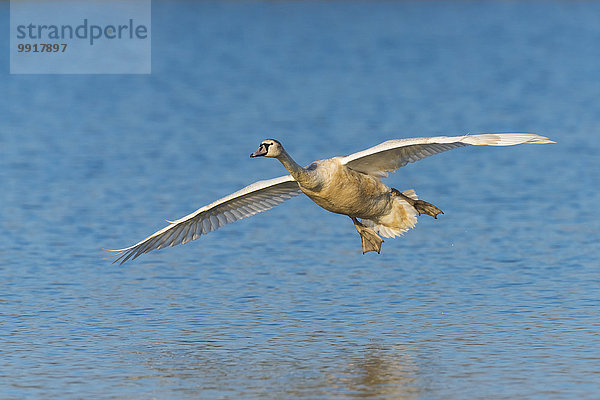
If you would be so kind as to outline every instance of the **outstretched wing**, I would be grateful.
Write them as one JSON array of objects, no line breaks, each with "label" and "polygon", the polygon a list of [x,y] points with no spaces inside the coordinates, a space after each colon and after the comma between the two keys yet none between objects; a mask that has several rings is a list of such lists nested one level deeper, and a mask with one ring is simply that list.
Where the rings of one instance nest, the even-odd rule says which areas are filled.
[{"label": "outstretched wing", "polygon": [[521,133],[505,133],[501,134],[490,134],[470,135],[451,137],[446,136],[389,140],[378,145],[342,158],[341,162],[354,170],[381,178],[386,177],[388,172],[393,172],[411,162],[415,162],[426,157],[442,152],[456,148],[471,145],[507,146],[528,143],[555,143],[547,138],[535,134]]},{"label": "outstretched wing", "polygon": [[194,212],[174,222],[134,245],[126,248],[115,250],[109,250],[117,253],[117,257],[114,262],[123,263],[129,259],[134,259],[142,254],[152,250],[186,243],[197,238],[201,235],[215,230],[227,224],[270,209],[283,202],[301,193],[298,184],[291,175],[256,182],[240,190],[201,208]]}]

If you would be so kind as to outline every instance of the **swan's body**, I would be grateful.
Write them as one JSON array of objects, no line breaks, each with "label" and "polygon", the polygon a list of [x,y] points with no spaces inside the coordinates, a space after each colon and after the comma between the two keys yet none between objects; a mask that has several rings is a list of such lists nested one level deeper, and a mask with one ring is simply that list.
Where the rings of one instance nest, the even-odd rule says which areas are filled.
[{"label": "swan's body", "polygon": [[378,179],[372,176],[357,172],[343,165],[339,156],[334,158],[316,161],[311,167],[315,177],[314,182],[310,181],[299,185],[301,190],[316,203],[327,210],[335,213],[355,216],[370,219],[384,213],[389,206],[387,200],[389,189]]},{"label": "swan's body", "polygon": [[271,139],[264,140],[251,157],[263,156],[277,158],[291,174],[277,178],[257,182],[196,211],[176,221],[133,246],[115,251],[119,253],[116,261],[124,262],[152,250],[185,243],[231,222],[265,211],[302,192],[317,204],[328,211],[349,216],[353,221],[362,241],[363,253],[370,251],[380,252],[382,240],[379,236],[394,237],[415,226],[419,214],[427,214],[436,218],[442,212],[436,207],[417,198],[414,189],[400,192],[381,183],[381,178],[407,164],[437,153],[463,146],[478,145],[506,146],[527,143],[554,143],[547,138],[533,134],[484,134],[453,137],[434,137],[391,140],[352,155],[316,161],[306,167],[302,167],[293,160],[278,141]]},{"label": "swan's body", "polygon": [[356,171],[344,165],[344,157],[335,157],[330,159],[320,160],[312,164],[318,185],[314,186],[300,183],[299,187],[310,199],[323,208],[331,212],[371,221],[378,227],[377,231],[384,237],[394,237],[414,226],[416,222],[416,210],[405,201],[396,196],[391,196],[391,189],[375,176]]}]

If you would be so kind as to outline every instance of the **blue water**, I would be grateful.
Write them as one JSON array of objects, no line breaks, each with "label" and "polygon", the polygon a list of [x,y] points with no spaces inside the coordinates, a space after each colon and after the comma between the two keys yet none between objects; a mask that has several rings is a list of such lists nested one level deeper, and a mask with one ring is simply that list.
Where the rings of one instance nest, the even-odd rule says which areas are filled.
[{"label": "blue water", "polygon": [[[0,399],[71,399],[324,398],[425,399],[594,399],[600,397],[600,225],[598,215],[600,172],[600,2],[328,2],[153,2],[153,62],[151,75],[9,76],[7,39],[0,42],[0,233]],[[259,179],[281,176],[286,172],[275,160],[247,158],[264,137],[278,138],[299,162],[352,153],[391,138],[505,131],[533,131],[555,139],[556,145],[458,149],[406,166],[385,182],[401,190],[411,189],[446,212],[437,220],[425,217],[401,239],[386,239],[381,255],[360,253],[360,240],[349,218],[325,212],[305,198],[296,198],[268,212],[231,225],[186,245],[148,254],[123,266],[113,265],[101,249],[128,246],[175,219]],[[2,30],[8,30],[8,2],[0,4]]]}]

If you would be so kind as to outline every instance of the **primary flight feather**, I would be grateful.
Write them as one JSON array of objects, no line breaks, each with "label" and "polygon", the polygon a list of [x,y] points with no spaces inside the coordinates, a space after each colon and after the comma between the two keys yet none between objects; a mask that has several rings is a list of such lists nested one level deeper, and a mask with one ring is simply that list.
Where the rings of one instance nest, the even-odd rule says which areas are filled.
[{"label": "primary flight feather", "polygon": [[251,157],[265,156],[278,159],[291,175],[256,182],[171,223],[167,226],[130,247],[111,251],[118,253],[115,262],[125,262],[149,251],[188,242],[230,223],[270,209],[302,192],[320,206],[331,212],[350,216],[361,238],[363,254],[370,251],[380,252],[382,240],[380,236],[395,237],[413,227],[417,221],[417,215],[426,214],[436,218],[442,211],[435,206],[419,199],[413,189],[401,192],[382,183],[381,178],[407,164],[441,152],[464,146],[475,145],[507,146],[529,143],[533,144],[554,143],[546,137],[525,133],[504,133],[457,136],[452,138],[447,136],[390,140],[365,150],[343,157],[336,157],[316,161],[304,168],[296,163],[277,140],[265,139]]}]

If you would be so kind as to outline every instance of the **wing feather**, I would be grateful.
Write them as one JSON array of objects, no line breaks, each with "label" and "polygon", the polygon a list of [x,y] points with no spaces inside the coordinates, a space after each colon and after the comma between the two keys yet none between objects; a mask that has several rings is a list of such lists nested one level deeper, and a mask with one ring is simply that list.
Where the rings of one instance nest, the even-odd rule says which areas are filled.
[{"label": "wing feather", "polygon": [[476,145],[507,146],[528,143],[542,144],[543,143],[555,143],[545,137],[534,134],[524,133],[504,133],[500,134],[491,134],[469,135],[450,137],[446,136],[434,137],[399,139],[387,141],[365,150],[343,157],[341,162],[354,170],[381,178],[387,176],[388,172],[392,172],[410,163],[415,162],[429,156],[460,147]]},{"label": "wing feather", "polygon": [[134,245],[126,248],[108,251],[117,252],[115,262],[123,263],[130,259],[134,259],[143,254],[153,250],[185,243],[196,239],[202,235],[213,231],[225,225],[270,209],[283,202],[301,193],[298,184],[291,176],[287,175],[269,180],[259,181],[212,203],[184,217],[172,222],[167,226]]}]

